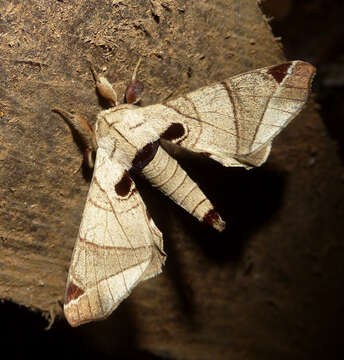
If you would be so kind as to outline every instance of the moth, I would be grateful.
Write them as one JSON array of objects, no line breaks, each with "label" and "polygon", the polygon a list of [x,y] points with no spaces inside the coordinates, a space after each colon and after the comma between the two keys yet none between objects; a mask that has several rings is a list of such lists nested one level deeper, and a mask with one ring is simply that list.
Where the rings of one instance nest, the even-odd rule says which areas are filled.
[{"label": "moth", "polygon": [[[69,271],[65,296],[64,311],[68,322],[73,326],[105,318],[128,296],[137,284],[160,273],[166,257],[163,248],[162,234],[152,220],[130,174],[134,172],[140,173],[153,185],[196,218],[220,231],[224,229],[225,223],[198,186],[160,144],[160,140],[164,139],[217,161],[225,166],[239,166],[247,169],[264,164],[270,152],[272,140],[300,112],[307,100],[315,70],[311,64],[300,61],[293,61],[244,73],[165,102],[144,107],[135,105],[141,98],[143,85],[136,77],[137,66],[126,91],[126,104],[119,104],[113,87],[105,77],[98,74],[91,63],[91,68],[99,95],[104,97],[111,105],[109,109],[99,112],[94,130],[82,116],[57,108],[53,109],[65,118],[80,134],[85,143],[88,162],[94,170]],[[92,152],[96,152],[95,164],[92,159]]]}]

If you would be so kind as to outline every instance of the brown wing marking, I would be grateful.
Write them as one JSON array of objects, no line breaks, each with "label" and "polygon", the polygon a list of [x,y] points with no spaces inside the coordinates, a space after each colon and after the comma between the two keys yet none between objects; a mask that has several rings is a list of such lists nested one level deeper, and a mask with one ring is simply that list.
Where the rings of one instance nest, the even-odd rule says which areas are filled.
[{"label": "brown wing marking", "polygon": [[[239,133],[238,119],[237,116],[236,108],[232,92],[227,82],[224,81],[220,83],[224,86],[224,87],[228,95],[233,111],[233,119],[236,132],[236,135],[240,134]],[[238,136],[236,136],[235,153],[238,153],[239,149],[239,140]]]}]

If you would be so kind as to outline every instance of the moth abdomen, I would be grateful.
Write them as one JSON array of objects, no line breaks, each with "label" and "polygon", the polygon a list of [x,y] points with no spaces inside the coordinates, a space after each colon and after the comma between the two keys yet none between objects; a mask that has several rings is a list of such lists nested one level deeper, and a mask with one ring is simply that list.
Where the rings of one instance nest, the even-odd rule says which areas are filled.
[{"label": "moth abdomen", "polygon": [[225,228],[225,223],[221,218],[214,208],[214,207],[204,194],[199,187],[187,174],[174,158],[169,155],[162,147],[158,147],[155,158],[142,170],[143,174],[152,185],[157,188],[177,204],[201,221],[206,223],[221,231]]}]

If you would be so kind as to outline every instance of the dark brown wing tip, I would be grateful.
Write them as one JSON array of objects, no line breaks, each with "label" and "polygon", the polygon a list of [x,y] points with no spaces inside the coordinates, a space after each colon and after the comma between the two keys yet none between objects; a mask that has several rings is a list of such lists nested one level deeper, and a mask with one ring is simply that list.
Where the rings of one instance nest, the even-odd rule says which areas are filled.
[{"label": "dark brown wing tip", "polygon": [[79,287],[73,283],[71,281],[68,286],[66,291],[65,298],[65,305],[66,305],[72,300],[74,300],[78,298],[82,295],[84,294],[84,290],[83,290]]},{"label": "dark brown wing tip", "polygon": [[274,66],[270,67],[267,72],[269,74],[273,76],[277,83],[281,83],[283,80],[288,74],[289,69],[292,65],[292,62],[287,62]]},{"label": "dark brown wing tip", "polygon": [[297,76],[299,80],[299,78],[309,79],[307,86],[309,86],[313,78],[316,71],[315,67],[309,63],[299,60],[288,62],[273,66],[268,69],[267,73],[274,77],[275,81],[280,84],[288,75],[291,75],[291,70],[293,76]]}]

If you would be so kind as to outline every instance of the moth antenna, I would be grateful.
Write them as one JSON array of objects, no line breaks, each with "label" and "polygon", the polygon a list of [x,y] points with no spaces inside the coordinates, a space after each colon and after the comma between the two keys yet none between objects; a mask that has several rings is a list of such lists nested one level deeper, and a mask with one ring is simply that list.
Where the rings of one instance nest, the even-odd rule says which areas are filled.
[{"label": "moth antenna", "polygon": [[111,84],[106,78],[106,77],[99,75],[95,69],[94,65],[92,61],[90,61],[90,68],[93,76],[96,83],[96,87],[100,96],[101,96],[110,102],[112,106],[119,106],[117,94],[113,88]]},{"label": "moth antenna", "polygon": [[[76,130],[83,142],[88,152],[91,153],[97,150],[97,145],[94,131],[92,127],[86,119],[80,115],[71,113],[59,108],[55,107],[52,111],[59,114],[74,130]],[[92,167],[92,162],[88,161],[89,166]]]},{"label": "moth antenna", "polygon": [[135,67],[132,77],[132,81],[136,80],[137,71],[142,60],[142,57],[140,57]]},{"label": "moth antenna", "polygon": [[125,92],[125,97],[126,103],[131,104],[135,104],[139,102],[141,100],[144,88],[144,86],[142,82],[138,80],[136,80],[137,71],[140,64],[142,60],[142,57],[140,57],[137,64],[136,65],[133,73],[131,82],[128,85]]}]

